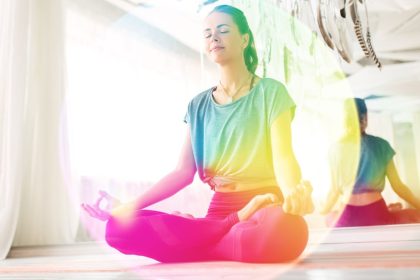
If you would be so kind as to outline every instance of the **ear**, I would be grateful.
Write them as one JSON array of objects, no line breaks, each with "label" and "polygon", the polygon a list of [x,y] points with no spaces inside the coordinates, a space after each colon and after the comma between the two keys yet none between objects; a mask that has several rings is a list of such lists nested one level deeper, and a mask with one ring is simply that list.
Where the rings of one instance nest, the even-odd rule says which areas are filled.
[{"label": "ear", "polygon": [[361,120],[361,124],[360,125],[362,130],[365,131],[367,127],[368,123],[368,118],[366,113],[362,118]]},{"label": "ear", "polygon": [[242,35],[243,49],[245,49],[249,44],[250,37],[248,33]]}]

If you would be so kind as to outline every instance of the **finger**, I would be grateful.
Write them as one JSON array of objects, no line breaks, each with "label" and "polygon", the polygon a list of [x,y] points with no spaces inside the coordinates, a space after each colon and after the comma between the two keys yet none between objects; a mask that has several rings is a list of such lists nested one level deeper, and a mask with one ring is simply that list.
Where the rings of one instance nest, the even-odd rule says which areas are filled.
[{"label": "finger", "polygon": [[304,205],[302,201],[302,198],[301,193],[297,193],[295,197],[293,207],[294,205],[293,214],[296,215],[302,216],[303,214],[304,209]]},{"label": "finger", "polygon": [[313,188],[310,182],[306,180],[302,180],[300,184],[301,184],[303,189],[304,189],[307,194],[311,194],[313,192]]},{"label": "finger", "polygon": [[310,214],[314,212],[315,210],[315,206],[313,202],[312,197],[309,197],[308,202],[307,208],[306,209],[305,214]]},{"label": "finger", "polygon": [[302,216],[309,212],[311,210],[310,208],[312,207],[312,203],[309,192],[302,187],[297,190],[299,190],[296,194],[296,207],[295,211],[296,215],[298,215]]},{"label": "finger", "polygon": [[95,218],[97,218],[97,213],[93,210],[91,206],[87,205],[82,205],[83,209],[91,216]]},{"label": "finger", "polygon": [[99,192],[102,197],[107,200],[108,204],[113,204],[116,199],[110,195],[110,194],[103,190],[100,190]]},{"label": "finger", "polygon": [[91,205],[86,204],[85,203],[84,208],[90,215],[97,215],[97,213]]},{"label": "finger", "polygon": [[94,216],[99,218],[99,217],[103,216],[106,212],[100,209],[100,208],[89,206],[91,205],[86,205],[86,206],[89,210]]},{"label": "finger", "polygon": [[298,189],[300,193],[300,201],[301,205],[300,214],[303,215],[308,213],[312,213],[314,210],[314,206],[311,195],[312,191],[312,187],[308,181],[303,181],[298,185]]},{"label": "finger", "polygon": [[92,205],[85,204],[81,204],[82,208],[92,217],[98,219],[102,221],[105,221],[109,219],[110,218],[110,214],[109,213],[96,208],[91,206]]},{"label": "finger", "polygon": [[90,212],[92,215],[94,217],[103,221],[108,220],[110,216],[110,214],[106,211],[88,205]]},{"label": "finger", "polygon": [[99,190],[100,197],[101,196],[107,198],[110,196],[107,192],[103,190]]},{"label": "finger", "polygon": [[292,196],[288,196],[285,201],[284,206],[283,204],[283,209],[286,213],[294,215],[296,211],[294,210],[296,209],[295,204],[294,198]]},{"label": "finger", "polygon": [[83,204],[80,205],[83,210],[87,212],[87,210],[85,204],[81,203]]},{"label": "finger", "polygon": [[102,196],[106,199],[108,204],[107,205],[107,210],[109,210],[113,208],[122,204],[120,200],[111,195],[105,191],[101,190],[100,192]]},{"label": "finger", "polygon": [[303,214],[308,214],[313,212],[315,208],[312,198],[310,194],[309,194],[305,197],[304,201]]},{"label": "finger", "polygon": [[101,195],[97,200],[94,205],[95,207],[100,208],[100,205],[101,201],[105,198]]},{"label": "finger", "polygon": [[81,206],[86,212],[90,213],[91,211],[91,207],[87,204],[81,204]]},{"label": "finger", "polygon": [[292,208],[291,212],[295,215],[300,215],[302,211],[303,201],[303,192],[301,188],[296,188],[291,197],[290,196]]}]

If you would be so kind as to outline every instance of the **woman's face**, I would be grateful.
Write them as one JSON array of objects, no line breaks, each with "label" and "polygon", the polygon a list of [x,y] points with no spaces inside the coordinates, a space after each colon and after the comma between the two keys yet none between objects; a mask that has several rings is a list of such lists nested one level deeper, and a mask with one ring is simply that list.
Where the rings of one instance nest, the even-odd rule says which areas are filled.
[{"label": "woman's face", "polygon": [[243,59],[243,52],[248,44],[249,38],[248,34],[241,35],[237,26],[233,21],[230,15],[223,13],[214,12],[207,17],[204,22],[203,34],[204,44],[204,50],[210,59],[214,62],[220,64],[224,64],[232,60]]}]

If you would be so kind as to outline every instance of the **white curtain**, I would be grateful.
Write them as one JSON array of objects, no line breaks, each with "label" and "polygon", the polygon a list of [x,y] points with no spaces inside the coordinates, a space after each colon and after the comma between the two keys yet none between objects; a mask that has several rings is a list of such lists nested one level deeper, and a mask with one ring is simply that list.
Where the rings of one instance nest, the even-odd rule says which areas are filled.
[{"label": "white curtain", "polygon": [[73,242],[77,225],[77,212],[71,206],[68,194],[66,180],[68,171],[66,148],[64,98],[65,94],[64,71],[64,40],[63,27],[64,21],[61,0],[2,0],[0,4],[0,75],[1,79],[0,112],[0,167],[0,259],[5,258],[11,246],[57,244]]},{"label": "white curtain", "polygon": [[16,206],[20,203],[21,182],[20,169],[23,160],[21,147],[22,141],[23,116],[24,98],[26,89],[24,81],[26,80],[26,56],[28,29],[27,30],[28,12],[28,1],[15,1],[0,1],[0,259],[4,259],[7,254],[12,243],[16,227],[19,210]]}]

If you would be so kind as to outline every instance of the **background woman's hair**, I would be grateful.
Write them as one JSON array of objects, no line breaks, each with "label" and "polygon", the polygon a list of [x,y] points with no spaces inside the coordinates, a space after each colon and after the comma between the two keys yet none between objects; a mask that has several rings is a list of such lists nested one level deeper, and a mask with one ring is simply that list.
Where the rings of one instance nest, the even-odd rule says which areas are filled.
[{"label": "background woman's hair", "polygon": [[364,100],[360,98],[348,98],[344,100],[344,129],[342,139],[356,137],[352,139],[357,139],[358,135],[362,132],[360,131],[362,120],[367,114],[367,108],[366,104]]},{"label": "background woman's hair", "polygon": [[354,98],[355,105],[357,110],[359,122],[361,122],[362,118],[367,115],[367,107],[365,102],[364,99],[358,98]]},{"label": "background woman's hair", "polygon": [[214,8],[209,14],[216,12],[224,13],[230,15],[233,21],[238,27],[239,31],[242,35],[249,34],[249,41],[248,45],[244,50],[244,57],[247,68],[251,73],[255,74],[258,64],[258,58],[255,45],[254,37],[252,32],[249,27],[248,22],[243,12],[239,9],[229,5],[219,5]]}]

